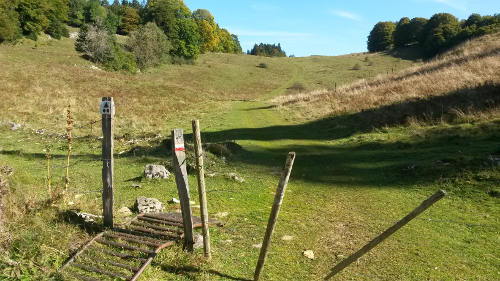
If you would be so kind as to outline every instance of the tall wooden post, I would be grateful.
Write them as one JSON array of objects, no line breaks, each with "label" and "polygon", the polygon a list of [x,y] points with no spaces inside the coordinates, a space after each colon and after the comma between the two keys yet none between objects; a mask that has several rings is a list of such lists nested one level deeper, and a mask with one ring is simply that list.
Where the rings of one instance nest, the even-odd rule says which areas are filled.
[{"label": "tall wooden post", "polygon": [[285,194],[286,188],[291,172],[296,155],[295,152],[289,152],[284,169],[281,177],[279,182],[271,212],[263,242],[255,272],[254,277],[255,281],[259,280],[262,273],[263,269],[270,245],[272,236],[278,217],[281,205]]},{"label": "tall wooden post", "polygon": [[192,212],[190,204],[190,198],[188,181],[186,163],[186,157],[184,145],[183,130],[181,129],[176,129],[172,131],[172,144],[174,173],[180,201],[184,228],[184,248],[192,253],[194,244],[193,231],[193,227]]},{"label": "tall wooden post", "polygon": [[203,154],[199,121],[197,120],[193,120],[192,123],[195,150],[196,164],[197,168],[198,188],[199,198],[201,209],[202,228],[203,234],[204,253],[205,257],[209,259],[211,258],[210,243],[209,227],[208,222],[208,216],[207,203],[205,183],[204,172]]},{"label": "tall wooden post", "polygon": [[102,116],[102,129],[103,133],[102,148],[102,154],[103,166],[102,171],[103,191],[102,195],[104,224],[107,227],[113,227],[113,207],[114,203],[113,180],[114,165],[113,152],[114,145],[113,142],[113,131],[115,110],[113,98],[111,97],[103,97],[101,103],[100,112]]}]

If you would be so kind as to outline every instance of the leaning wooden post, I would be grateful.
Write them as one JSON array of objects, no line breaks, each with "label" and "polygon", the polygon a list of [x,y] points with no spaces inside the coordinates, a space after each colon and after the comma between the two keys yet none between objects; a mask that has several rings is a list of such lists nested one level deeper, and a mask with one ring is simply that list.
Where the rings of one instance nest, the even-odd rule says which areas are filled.
[{"label": "leaning wooden post", "polygon": [[328,280],[355,261],[372,249],[387,238],[405,225],[445,196],[446,192],[443,190],[439,190],[430,197],[424,201],[416,208],[410,213],[402,219],[375,238],[358,251],[347,258],[335,266],[332,270],[330,274],[326,276],[324,280]]},{"label": "leaning wooden post", "polygon": [[181,129],[176,129],[172,131],[172,144],[174,171],[181,207],[182,217],[183,217],[184,235],[184,248],[192,253],[194,244],[193,231],[192,211],[190,204],[190,198],[188,181],[186,163],[186,157],[184,145],[183,130]]},{"label": "leaning wooden post", "polygon": [[270,245],[273,232],[277,221],[280,208],[282,204],[288,182],[296,155],[295,152],[290,152],[287,158],[284,170],[281,176],[275,196],[274,203],[271,212],[263,242],[255,272],[254,277],[255,281],[259,280],[263,269]]},{"label": "leaning wooden post", "polygon": [[113,98],[111,97],[103,97],[100,108],[100,112],[102,116],[102,129],[103,133],[102,148],[102,155],[103,165],[102,172],[103,190],[102,192],[103,208],[104,225],[107,227],[113,227],[113,207],[114,203],[113,180],[114,167],[113,150],[114,146],[113,141],[113,131],[115,110]]},{"label": "leaning wooden post", "polygon": [[197,168],[198,188],[199,198],[201,209],[202,228],[203,234],[204,253],[205,257],[209,259],[211,258],[210,243],[209,227],[208,222],[208,216],[207,203],[205,183],[204,172],[203,154],[201,138],[199,120],[193,120],[192,123],[195,150],[196,164]]}]

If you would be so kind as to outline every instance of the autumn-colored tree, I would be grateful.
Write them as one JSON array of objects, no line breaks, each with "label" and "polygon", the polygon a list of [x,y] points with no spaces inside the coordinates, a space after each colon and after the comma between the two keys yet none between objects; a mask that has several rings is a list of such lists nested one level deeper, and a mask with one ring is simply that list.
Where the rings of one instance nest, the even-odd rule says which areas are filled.
[{"label": "autumn-colored tree", "polygon": [[201,51],[202,53],[209,52],[217,52],[219,49],[219,45],[220,39],[218,35],[218,27],[216,23],[212,14],[207,10],[203,9],[199,9],[193,12],[193,17],[196,22],[200,36]]}]

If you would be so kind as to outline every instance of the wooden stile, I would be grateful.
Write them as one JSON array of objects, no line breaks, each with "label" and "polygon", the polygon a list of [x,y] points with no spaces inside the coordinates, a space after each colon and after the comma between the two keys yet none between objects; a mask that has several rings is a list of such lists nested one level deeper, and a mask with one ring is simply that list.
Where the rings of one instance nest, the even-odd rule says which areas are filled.
[{"label": "wooden stile", "polygon": [[186,163],[186,158],[183,134],[183,129],[174,129],[172,132],[172,144],[174,171],[182,212],[184,231],[184,247],[187,251],[192,252],[194,243],[193,230],[193,225],[192,212],[190,204],[190,198],[188,181]]}]

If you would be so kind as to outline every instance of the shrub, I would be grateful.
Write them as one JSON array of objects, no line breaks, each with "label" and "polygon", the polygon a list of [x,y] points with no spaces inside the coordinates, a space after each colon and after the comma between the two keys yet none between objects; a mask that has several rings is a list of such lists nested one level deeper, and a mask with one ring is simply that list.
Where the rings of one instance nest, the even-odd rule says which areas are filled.
[{"label": "shrub", "polygon": [[107,29],[102,25],[92,24],[94,25],[83,25],[75,44],[76,50],[85,54],[83,55],[91,61],[103,64],[107,70],[118,71],[126,71],[134,73],[137,67],[134,54],[126,51],[117,43],[114,36],[109,34]]},{"label": "shrub", "polygon": [[94,62],[103,63],[112,59],[112,41],[111,37],[106,28],[99,25],[94,24],[92,25],[83,25],[80,31],[77,39],[75,43],[76,50],[83,53],[85,57]]},{"label": "shrub", "polygon": [[357,63],[352,67],[352,70],[361,70],[362,68],[361,64]]},{"label": "shrub", "polygon": [[137,71],[137,67],[135,57],[133,53],[126,51],[116,42],[112,42],[112,57],[103,63],[107,70],[116,71],[124,71],[134,73]]},{"label": "shrub", "polygon": [[126,44],[128,49],[134,54],[137,65],[141,70],[149,67],[157,66],[164,62],[168,59],[171,45],[163,31],[154,23],[150,22],[145,25],[140,27],[137,31],[132,32]]},{"label": "shrub", "polygon": [[265,63],[259,63],[261,64],[257,65],[257,67],[265,69],[266,68],[268,68],[268,65]]}]

